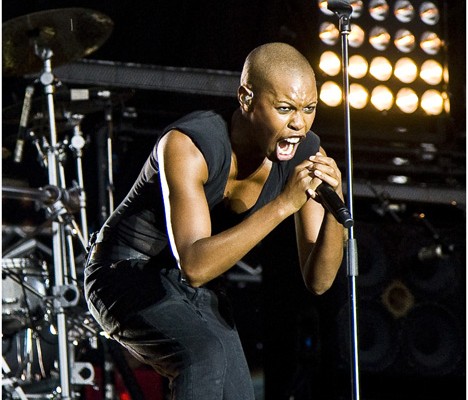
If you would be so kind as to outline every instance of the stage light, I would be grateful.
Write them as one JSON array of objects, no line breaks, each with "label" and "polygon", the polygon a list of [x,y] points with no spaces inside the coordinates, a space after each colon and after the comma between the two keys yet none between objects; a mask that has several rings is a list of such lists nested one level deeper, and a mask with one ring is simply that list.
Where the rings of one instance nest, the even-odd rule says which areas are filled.
[{"label": "stage light", "polygon": [[352,7],[353,11],[352,12],[352,18],[357,18],[361,16],[364,8],[364,2],[361,0],[351,0],[350,3]]},{"label": "stage light", "polygon": [[380,81],[386,81],[392,76],[393,70],[392,66],[388,59],[384,57],[378,57],[374,58],[371,62],[369,71],[371,75],[375,78]]},{"label": "stage light", "polygon": [[331,81],[327,81],[321,86],[320,93],[320,100],[330,107],[335,107],[341,104],[342,98],[342,91],[340,87],[337,83]]},{"label": "stage light", "polygon": [[369,94],[367,90],[364,86],[361,85],[356,83],[352,83],[350,86],[350,94],[349,99],[351,107],[355,108],[356,109],[361,109],[365,107],[367,105],[368,101]]},{"label": "stage light", "polygon": [[326,51],[321,55],[319,67],[323,71],[328,75],[333,76],[338,75],[341,70],[341,61],[337,54],[331,51]]},{"label": "stage light", "polygon": [[442,65],[438,62],[434,60],[428,60],[423,63],[421,67],[420,76],[424,81],[430,85],[437,85],[442,82],[443,74],[443,70]]},{"label": "stage light", "polygon": [[421,37],[420,45],[422,50],[426,53],[430,55],[434,55],[438,53],[440,50],[442,46],[442,41],[437,34],[433,32],[428,31],[423,33]]},{"label": "stage light", "polygon": [[395,3],[394,13],[397,19],[401,22],[405,23],[409,22],[414,18],[415,12],[414,8],[410,1],[406,0],[400,0]]},{"label": "stage light", "polygon": [[[353,120],[359,121],[366,130],[368,113],[386,116],[381,121],[387,123],[394,136],[395,132],[406,141],[418,126],[423,130],[430,128],[432,137],[438,137],[443,126],[433,119],[430,125],[426,122],[428,118],[439,117],[447,121],[450,108],[448,67],[446,41],[445,36],[446,30],[442,26],[444,9],[441,0],[356,0],[350,2],[352,10],[347,38],[349,46],[348,51],[348,65],[350,106],[354,109]],[[336,14],[330,12],[327,1],[315,0],[318,8],[319,51],[315,62],[318,66],[317,80],[320,92],[321,106],[335,108],[343,102],[342,32],[340,32],[340,21]]]},{"label": "stage light", "polygon": [[401,82],[406,83],[411,83],[415,81],[418,76],[418,71],[417,67],[415,63],[411,58],[407,57],[403,57],[395,63],[394,74]]},{"label": "stage light", "polygon": [[369,6],[369,12],[372,18],[373,18],[378,21],[383,21],[387,17],[389,10],[389,6],[386,0],[371,0]]},{"label": "stage light", "polygon": [[328,45],[334,45],[338,42],[339,38],[339,31],[335,24],[327,22],[321,24],[320,28],[319,37],[322,41],[324,43]]},{"label": "stage light", "polygon": [[362,78],[367,74],[368,70],[368,64],[367,60],[363,57],[359,55],[354,55],[349,58],[348,67],[348,71],[351,77],[358,79]]},{"label": "stage light", "polygon": [[369,41],[373,48],[380,51],[387,49],[391,39],[390,35],[386,29],[378,26],[371,29],[369,37]]},{"label": "stage light", "polygon": [[326,15],[330,16],[334,15],[332,11],[328,10],[328,1],[326,0],[318,0],[318,5],[320,10]]},{"label": "stage light", "polygon": [[392,93],[389,88],[383,85],[379,85],[372,90],[371,97],[371,102],[377,110],[382,111],[389,110],[393,105],[394,101],[394,97]]},{"label": "stage light", "polygon": [[396,32],[394,41],[395,47],[399,50],[404,53],[409,53],[414,50],[416,45],[416,41],[415,37],[412,33],[412,32],[406,29],[401,29]]},{"label": "stage light", "polygon": [[355,24],[351,24],[351,31],[348,38],[350,47],[359,48],[363,44],[365,39],[365,35],[364,31],[359,25]]},{"label": "stage light", "polygon": [[405,113],[413,113],[418,107],[419,99],[415,91],[409,88],[402,88],[397,92],[396,99],[396,103],[399,108]]},{"label": "stage light", "polygon": [[423,94],[421,98],[421,108],[429,115],[439,115],[443,111],[444,107],[444,99],[441,93],[436,90],[430,89]]},{"label": "stage light", "polygon": [[428,25],[434,25],[438,23],[439,21],[440,15],[438,7],[432,2],[425,2],[421,4],[419,11],[420,17],[423,22]]}]

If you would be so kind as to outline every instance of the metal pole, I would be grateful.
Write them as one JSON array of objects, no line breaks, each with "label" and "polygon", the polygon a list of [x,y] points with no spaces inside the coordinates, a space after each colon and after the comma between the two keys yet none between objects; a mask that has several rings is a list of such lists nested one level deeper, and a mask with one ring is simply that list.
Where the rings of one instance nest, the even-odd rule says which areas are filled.
[{"label": "metal pole", "polygon": [[[346,160],[347,164],[346,171],[347,186],[346,197],[347,205],[352,216],[353,214],[353,200],[352,167],[351,132],[349,98],[348,47],[348,37],[351,29],[350,18],[352,10],[349,0],[329,0],[327,7],[337,15],[339,19],[339,29],[341,34],[342,54],[343,88],[344,112],[344,124],[346,151]],[[348,228],[348,239],[346,245],[346,258],[348,279],[349,309],[349,325],[351,368],[352,400],[360,400],[359,374],[358,339],[358,319],[357,302],[356,277],[358,274],[357,251],[357,243],[354,237],[353,225]]]}]

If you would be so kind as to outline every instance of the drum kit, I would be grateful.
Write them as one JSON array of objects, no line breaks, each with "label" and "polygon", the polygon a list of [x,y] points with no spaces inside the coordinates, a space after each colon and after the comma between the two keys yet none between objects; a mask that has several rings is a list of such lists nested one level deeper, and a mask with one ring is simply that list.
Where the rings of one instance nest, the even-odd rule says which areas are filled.
[{"label": "drum kit", "polygon": [[[54,75],[52,67],[80,59],[96,51],[109,37],[113,29],[113,21],[107,16],[95,10],[80,8],[64,8],[41,11],[15,18],[3,23],[2,30],[3,77],[18,77],[39,76],[26,87],[21,111],[15,106],[3,109],[3,119],[18,121],[18,134],[14,151],[11,155],[14,163],[22,163],[24,145],[30,142],[37,155],[38,167],[43,169],[47,182],[38,188],[2,186],[2,198],[16,202],[32,202],[40,209],[45,211],[45,222],[36,227],[3,227],[4,237],[10,237],[9,243],[2,242],[2,386],[4,398],[74,398],[77,394],[77,387],[93,383],[94,371],[92,363],[77,361],[76,353],[77,344],[84,340],[93,343],[102,332],[87,311],[80,288],[80,263],[84,264],[86,249],[88,236],[87,207],[82,159],[86,143],[81,127],[84,116],[67,107],[73,99],[96,108],[112,105],[113,97],[110,91],[103,89],[92,90],[80,89],[63,93],[63,85]],[[108,213],[113,210],[112,181],[112,140],[107,140],[108,174]],[[73,153],[75,161],[75,179],[72,187],[68,182],[69,174],[65,167],[69,150]],[[71,139],[58,140],[58,133],[63,128],[73,132]],[[35,91],[40,88],[43,95],[36,99]],[[112,138],[111,125],[108,125],[108,139]]]}]

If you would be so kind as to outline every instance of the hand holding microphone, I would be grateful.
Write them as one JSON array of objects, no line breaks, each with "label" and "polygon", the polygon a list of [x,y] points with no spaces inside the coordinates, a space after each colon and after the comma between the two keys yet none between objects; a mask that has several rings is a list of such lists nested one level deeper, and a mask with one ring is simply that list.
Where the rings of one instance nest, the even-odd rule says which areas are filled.
[{"label": "hand holding microphone", "polygon": [[354,222],[349,211],[341,199],[338,195],[328,183],[322,182],[316,189],[322,203],[327,210],[332,213],[336,220],[344,226],[344,227],[349,228],[353,226]]},{"label": "hand holding microphone", "polygon": [[[317,177],[317,175],[321,176],[323,173],[317,169],[313,171],[315,179],[320,179],[321,183],[315,188],[315,192],[323,206],[334,216],[337,221],[345,227],[348,228],[352,227],[354,223],[349,210],[336,192],[331,185]],[[317,156],[322,156],[322,154],[318,152]],[[314,171],[318,171],[318,174],[314,172]],[[309,191],[307,194],[310,196]]]}]

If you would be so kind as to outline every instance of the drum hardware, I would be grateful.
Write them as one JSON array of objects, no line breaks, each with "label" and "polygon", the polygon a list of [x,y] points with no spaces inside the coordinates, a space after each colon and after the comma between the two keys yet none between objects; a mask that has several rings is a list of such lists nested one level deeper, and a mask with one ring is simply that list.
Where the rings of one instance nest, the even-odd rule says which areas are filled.
[{"label": "drum hardware", "polygon": [[12,391],[16,392],[21,400],[28,400],[22,388],[18,383],[18,379],[11,374],[11,370],[2,354],[2,376],[3,374],[2,383],[2,387],[8,388]]},{"label": "drum hardware", "polygon": [[47,223],[56,219],[62,224],[70,225],[69,231],[73,236],[78,238],[84,250],[87,243],[82,235],[81,230],[71,214],[75,212],[82,206],[81,201],[82,189],[78,187],[74,187],[69,189],[64,189],[51,185],[47,185],[43,187],[35,189],[29,188],[19,188],[7,186],[2,187],[2,197],[6,198],[36,201],[46,208]]},{"label": "drum hardware", "polygon": [[43,135],[41,138],[38,138],[34,131],[30,130],[29,133],[29,137],[36,150],[37,154],[38,154],[37,159],[42,168],[47,168],[47,157],[43,150],[49,147],[47,140]]},{"label": "drum hardware", "polygon": [[52,249],[36,239],[37,237],[45,232],[46,232],[49,237],[51,234],[47,229],[50,225],[50,221],[47,221],[38,227],[35,227],[30,233],[24,232],[22,227],[13,227],[14,232],[20,236],[20,239],[13,244],[6,247],[9,244],[5,244],[5,248],[3,251],[3,258],[8,259],[29,256],[37,249],[41,251],[44,254],[50,257],[52,256]]},{"label": "drum hardware", "polygon": [[41,319],[44,313],[43,306],[43,300],[46,295],[47,279],[47,272],[45,264],[39,270],[30,259],[2,259],[2,314],[3,334],[6,335],[12,334],[28,326],[32,326],[36,321]]},{"label": "drum hardware", "polygon": [[86,144],[80,125],[84,116],[80,114],[72,114],[69,118],[74,121],[73,137],[71,139],[69,147],[73,152],[75,156],[78,179],[77,185],[75,187],[78,191],[81,227],[83,237],[88,239],[89,235],[86,212],[86,197],[83,173],[82,160],[83,149]]},{"label": "drum hardware", "polygon": [[[73,397],[71,385],[73,373],[76,369],[72,366],[71,347],[68,336],[66,309],[77,303],[79,295],[70,300],[70,293],[79,294],[78,290],[71,289],[76,281],[76,271],[74,260],[73,234],[78,238],[84,250],[87,245],[82,233],[65,204],[67,196],[72,200],[71,191],[66,191],[65,172],[63,166],[60,162],[60,145],[57,139],[57,133],[54,98],[56,82],[52,69],[52,58],[56,66],[91,54],[101,46],[109,36],[114,25],[107,16],[93,10],[78,8],[65,8],[34,13],[7,21],[2,25],[2,50],[3,72],[4,76],[22,76],[29,73],[41,72],[38,81],[42,85],[47,101],[47,110],[49,130],[46,165],[48,174],[48,185],[46,190],[28,192],[47,205],[48,216],[52,225],[53,287],[54,300],[53,304],[57,331],[58,349],[58,362],[60,378],[60,398],[67,400]],[[20,134],[18,140],[22,139],[24,124],[20,124]]]}]

